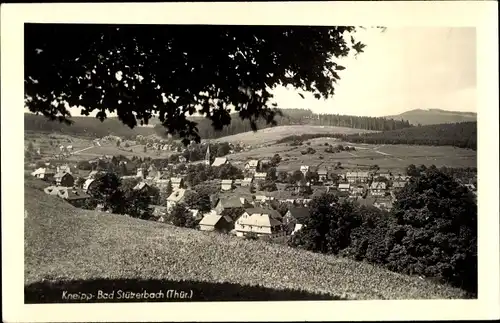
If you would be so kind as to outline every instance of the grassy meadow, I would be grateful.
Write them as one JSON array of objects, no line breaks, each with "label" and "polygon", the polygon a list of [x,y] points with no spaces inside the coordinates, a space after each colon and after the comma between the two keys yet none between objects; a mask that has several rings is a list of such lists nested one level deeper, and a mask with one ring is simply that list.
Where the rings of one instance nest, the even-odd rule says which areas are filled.
[{"label": "grassy meadow", "polygon": [[270,144],[278,140],[291,135],[302,134],[312,134],[323,133],[327,134],[332,133],[353,134],[362,133],[377,132],[368,130],[358,129],[343,127],[326,126],[304,125],[288,125],[286,126],[278,126],[264,129],[260,129],[256,132],[251,131],[223,137],[216,139],[217,142],[227,142],[242,143],[248,145],[259,145]]},{"label": "grassy meadow", "polygon": [[[276,144],[230,155],[228,157],[231,161],[244,163],[247,159],[271,157],[277,153],[281,155],[280,169],[291,171],[299,169],[301,165],[320,166],[333,166],[339,162],[347,169],[366,168],[377,164],[382,170],[403,172],[406,167],[410,164],[429,166],[433,164],[438,167],[444,166],[451,167],[477,167],[477,152],[472,150],[446,146],[387,145],[374,145],[349,143],[327,138],[317,138],[309,141],[310,145],[294,146],[288,146],[284,144]],[[325,142],[334,145],[340,144],[355,147],[355,151],[332,153],[325,153]],[[302,155],[301,151],[306,149],[310,146],[316,150],[315,154]]]},{"label": "grassy meadow", "polygon": [[466,297],[461,290],[414,277],[394,273],[368,264],[332,256],[327,256],[260,241],[249,241],[234,237],[174,227],[163,223],[140,220],[124,216],[77,209],[57,198],[43,193],[44,182],[26,177],[25,186],[25,296],[25,303],[48,302],[61,302],[61,291],[90,292],[99,289],[130,289],[138,291],[144,288],[155,289],[191,289],[195,292],[192,300],[278,300],[305,299],[449,299]]}]

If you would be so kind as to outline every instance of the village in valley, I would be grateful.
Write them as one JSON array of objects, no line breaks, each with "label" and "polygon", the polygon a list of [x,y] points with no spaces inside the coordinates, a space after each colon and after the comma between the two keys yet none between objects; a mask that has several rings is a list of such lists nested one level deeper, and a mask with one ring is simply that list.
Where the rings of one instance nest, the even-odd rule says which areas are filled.
[{"label": "village in valley", "polygon": [[[177,212],[189,217],[189,221],[181,220],[179,226],[186,226],[203,231],[214,231],[242,237],[286,242],[288,237],[300,230],[309,215],[308,205],[313,198],[324,193],[332,193],[342,199],[377,208],[383,211],[390,211],[399,191],[409,182],[411,169],[382,169],[377,165],[349,168],[343,167],[341,162],[330,163],[320,160],[285,166],[288,154],[278,154],[262,158],[237,158],[238,153],[250,152],[254,149],[262,149],[265,145],[253,146],[241,143],[213,142],[192,143],[186,147],[176,141],[153,140],[138,135],[135,143],[127,144],[123,154],[97,156],[89,160],[75,159],[78,153],[71,144],[55,147],[56,153],[44,158],[52,161],[39,161],[30,164],[32,176],[45,182],[46,186],[44,190],[46,194],[58,196],[74,206],[104,212],[112,212],[112,208],[107,207],[95,198],[100,195],[98,186],[103,186],[103,176],[110,173],[118,174],[121,182],[150,202],[134,216],[144,219],[175,224],[171,214]],[[112,135],[99,139],[94,139],[90,148],[119,147],[125,139]],[[125,157],[132,145],[141,145],[142,152],[155,152],[156,157]],[[340,144],[320,143],[326,147],[325,152],[356,151],[355,145],[349,146]],[[475,193],[474,178],[468,178],[464,185]],[[307,150],[300,152],[303,156],[311,153],[311,143],[306,141]],[[31,148],[35,155],[41,156],[40,148]],[[296,149],[304,144],[294,142],[289,145]],[[157,157],[160,152],[169,153],[169,157]],[[421,171],[412,165],[414,171]]]}]

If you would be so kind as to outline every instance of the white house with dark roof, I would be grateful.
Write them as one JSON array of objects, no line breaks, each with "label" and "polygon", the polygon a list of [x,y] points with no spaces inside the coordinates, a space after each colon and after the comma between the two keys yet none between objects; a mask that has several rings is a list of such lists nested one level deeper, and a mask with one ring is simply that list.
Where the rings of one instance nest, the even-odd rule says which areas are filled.
[{"label": "white house with dark roof", "polygon": [[236,235],[242,237],[251,233],[261,236],[278,237],[287,235],[280,218],[282,218],[277,211],[271,209],[255,208],[249,208],[235,221],[235,227]]},{"label": "white house with dark roof", "polygon": [[372,183],[370,186],[370,194],[373,196],[384,196],[387,188],[385,182],[372,182]]},{"label": "white house with dark roof", "polygon": [[405,181],[393,181],[392,184],[392,188],[397,191],[401,189],[406,186],[407,182]]},{"label": "white house with dark roof", "polygon": [[259,160],[250,160],[246,162],[244,166],[245,170],[249,172],[254,173],[256,172],[259,165]]}]

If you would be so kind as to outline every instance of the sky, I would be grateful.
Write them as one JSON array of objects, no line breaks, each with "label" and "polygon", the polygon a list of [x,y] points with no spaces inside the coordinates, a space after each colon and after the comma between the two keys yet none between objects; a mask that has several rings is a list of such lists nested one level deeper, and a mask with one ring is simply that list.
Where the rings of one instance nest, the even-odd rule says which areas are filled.
[{"label": "sky", "polygon": [[341,79],[337,84],[335,96],[327,100],[316,100],[310,95],[306,95],[307,100],[301,100],[296,91],[281,88],[275,91],[276,102],[283,108],[308,108],[317,113],[328,113],[364,116],[382,116],[399,114],[406,111],[416,109],[438,109],[458,111],[476,112],[476,40],[474,28],[411,27],[413,28],[387,28],[385,32],[375,29],[369,29],[359,32],[358,39],[367,45],[365,49],[357,58],[350,57],[341,62],[347,69],[339,73]]},{"label": "sky", "polygon": [[[382,116],[395,115],[412,109],[440,109],[454,111],[476,112],[476,39],[475,28],[458,27],[454,28],[434,27],[404,27],[398,28],[390,27],[383,32],[379,29],[369,28],[358,32],[356,38],[366,45],[364,52],[356,57],[350,57],[337,61],[347,69],[339,72],[341,78],[337,83],[334,97],[327,100],[318,100],[307,94],[303,100],[296,90],[280,87],[274,90],[275,100],[280,108],[293,108],[310,109],[315,113],[327,113],[362,116]],[[70,109],[73,116],[81,115],[77,109]]]}]

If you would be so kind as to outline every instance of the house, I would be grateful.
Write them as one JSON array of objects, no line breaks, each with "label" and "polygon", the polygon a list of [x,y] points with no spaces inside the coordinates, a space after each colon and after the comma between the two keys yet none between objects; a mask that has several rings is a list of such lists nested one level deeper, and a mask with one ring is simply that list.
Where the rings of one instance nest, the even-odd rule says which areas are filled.
[{"label": "house", "polygon": [[372,184],[370,186],[370,192],[372,196],[385,196],[386,188],[386,183],[384,182],[372,182]]},{"label": "house", "polygon": [[235,179],[233,183],[235,186],[240,186],[242,185],[242,181],[244,180],[240,179]]},{"label": "house", "polygon": [[132,188],[134,189],[132,190],[139,191],[143,191],[150,192],[152,188],[145,182],[140,182]]},{"label": "house", "polygon": [[167,210],[170,211],[176,204],[181,203],[184,201],[186,190],[181,188],[176,188],[178,189],[174,189],[170,196],[167,199]]},{"label": "house", "polygon": [[243,187],[251,186],[253,181],[253,178],[251,177],[247,177],[242,180],[241,185]]},{"label": "house", "polygon": [[258,203],[259,202],[263,203],[269,201],[274,200],[274,197],[265,195],[255,195],[255,199]]},{"label": "house", "polygon": [[254,180],[257,181],[262,181],[266,180],[267,176],[267,173],[260,172],[256,172],[254,175]]},{"label": "house", "polygon": [[179,156],[179,163],[185,163],[187,160],[184,156]]},{"label": "house", "polygon": [[343,192],[349,192],[350,190],[350,183],[341,183],[339,184],[338,185],[338,191]]},{"label": "house", "polygon": [[222,166],[223,165],[228,163],[228,162],[227,158],[223,157],[216,157],[214,161],[211,166],[214,167]]},{"label": "house", "polygon": [[171,184],[173,189],[178,189],[183,188],[184,184],[184,180],[181,178],[178,177],[174,177],[170,179]]},{"label": "house", "polygon": [[49,181],[53,180],[53,178],[55,174],[55,172],[47,168],[40,168],[36,170],[31,174],[35,177],[44,180]]},{"label": "house", "polygon": [[301,167],[300,165],[300,171],[303,173],[304,177],[309,170],[309,166],[307,165],[302,165]]},{"label": "house", "polygon": [[215,210],[217,214],[221,214],[224,210],[228,209],[237,208],[244,208],[247,204],[245,198],[241,197],[234,196],[229,198],[219,200],[214,209]]},{"label": "house", "polygon": [[233,180],[229,179],[225,179],[227,180],[221,180],[221,190],[224,191],[230,191],[233,187]]},{"label": "house", "polygon": [[84,182],[83,186],[83,190],[88,193],[91,190],[98,184],[94,179],[88,179]]},{"label": "house", "polygon": [[249,160],[244,166],[245,170],[251,173],[255,173],[256,172],[259,165],[259,161],[257,160]]},{"label": "house", "polygon": [[350,196],[353,197],[361,196],[363,195],[365,191],[365,187],[361,185],[351,185],[349,190],[350,192]]},{"label": "house", "polygon": [[350,183],[366,183],[370,177],[368,172],[347,172],[345,178],[346,176],[346,180]]},{"label": "house", "polygon": [[375,178],[380,177],[384,178],[388,180],[392,180],[392,175],[389,173],[382,173],[378,174],[375,174],[374,176]]},{"label": "house", "polygon": [[144,178],[145,177],[144,170],[143,168],[137,168],[136,175],[136,177]]},{"label": "house", "polygon": [[297,224],[304,225],[304,224],[309,217],[310,216],[310,212],[309,208],[305,207],[290,207],[286,214],[284,215],[283,220],[283,225],[287,226],[287,230],[291,233],[291,232],[295,231],[296,227]]},{"label": "house", "polygon": [[391,199],[378,199],[372,204],[376,207],[382,210],[390,211],[392,209],[393,205]]},{"label": "house", "polygon": [[76,207],[82,207],[85,203],[90,197],[85,191],[79,189],[73,188],[69,188],[68,186],[68,188],[60,190],[58,195],[69,203]]},{"label": "house", "polygon": [[213,231],[225,233],[229,232],[233,229],[234,225],[232,219],[228,216],[223,216],[211,213],[204,216],[199,223],[199,229],[202,231],[209,231],[209,232]]},{"label": "house", "polygon": [[318,179],[320,182],[324,182],[327,181],[328,177],[328,172],[326,168],[319,168],[317,172],[318,174]]},{"label": "house", "polygon": [[277,237],[285,236],[286,232],[281,221],[281,217],[277,211],[271,209],[257,208],[251,208],[246,210],[235,222],[235,227],[236,235],[242,237],[247,235],[250,233],[260,236]]},{"label": "house", "polygon": [[56,173],[71,173],[71,170],[69,165],[60,165],[62,166],[57,166],[56,169]]},{"label": "house", "polygon": [[54,179],[56,183],[57,186],[70,187],[72,187],[73,186],[75,181],[74,178],[71,173],[61,172],[54,174]]},{"label": "house", "polygon": [[402,175],[398,175],[393,177],[393,181],[402,182],[409,182],[410,178],[411,178],[410,176]]},{"label": "house", "polygon": [[403,181],[393,181],[392,186],[393,190],[396,190],[397,191],[401,189],[406,186],[407,182]]}]

